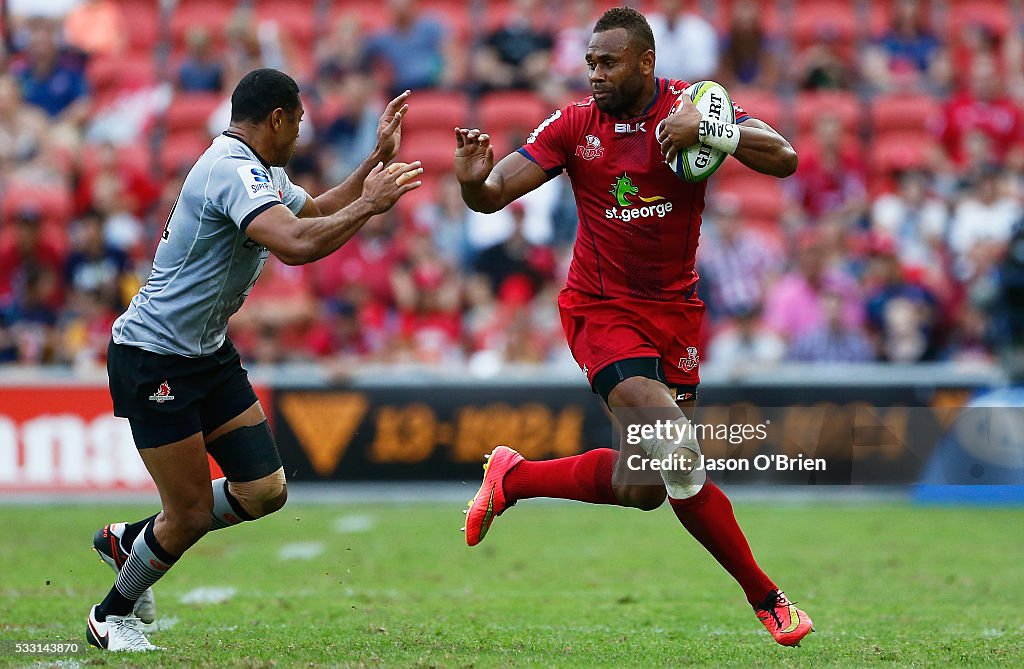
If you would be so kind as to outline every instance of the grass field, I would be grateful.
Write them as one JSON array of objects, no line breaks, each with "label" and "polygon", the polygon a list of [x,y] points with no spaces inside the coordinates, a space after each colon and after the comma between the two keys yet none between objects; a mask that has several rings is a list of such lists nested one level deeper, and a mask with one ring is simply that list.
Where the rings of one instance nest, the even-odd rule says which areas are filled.
[{"label": "grass field", "polygon": [[[744,602],[740,590],[678,525],[667,507],[652,513],[571,504],[526,502],[499,519],[483,545],[468,550],[458,529],[462,516],[457,506],[436,504],[367,506],[291,505],[273,517],[206,536],[155,589],[163,628],[149,636],[164,652],[117,659],[90,649],[72,657],[28,657],[9,653],[11,640],[84,641],[85,615],[111,585],[113,575],[89,550],[92,531],[103,522],[139,518],[149,509],[105,506],[0,507],[0,524],[8,541],[0,556],[0,643],[6,642],[1,666],[79,666],[632,667],[719,666],[770,667],[1024,666],[1024,511],[982,509],[925,509],[899,505],[737,506],[737,513],[763,566],[815,619],[817,631],[798,649],[776,647]],[[215,587],[228,599],[219,603],[194,603]]]}]

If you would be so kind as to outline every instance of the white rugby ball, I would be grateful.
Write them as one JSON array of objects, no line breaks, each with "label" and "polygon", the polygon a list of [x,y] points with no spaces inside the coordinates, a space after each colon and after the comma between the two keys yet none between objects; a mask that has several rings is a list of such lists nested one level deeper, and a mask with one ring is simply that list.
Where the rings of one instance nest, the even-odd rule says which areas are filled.
[{"label": "white rugby ball", "polygon": [[[679,179],[689,182],[695,183],[707,179],[722,165],[728,153],[699,142],[677,153],[673,161],[665,161]],[[669,116],[680,108],[683,96],[688,96],[700,113],[726,123],[735,123],[735,111],[729,94],[723,86],[713,81],[702,81],[690,84],[670,108]]]}]

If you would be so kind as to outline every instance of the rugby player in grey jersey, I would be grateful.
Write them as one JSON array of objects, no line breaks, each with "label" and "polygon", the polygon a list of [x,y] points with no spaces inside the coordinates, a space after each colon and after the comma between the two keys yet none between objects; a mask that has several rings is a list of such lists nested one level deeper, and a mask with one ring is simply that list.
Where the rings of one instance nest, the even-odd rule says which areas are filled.
[{"label": "rugby player in grey jersey", "polygon": [[[117,573],[116,582],[104,600],[89,611],[86,637],[92,645],[109,650],[153,650],[140,625],[155,618],[151,587],[195,543],[209,531],[260,518],[283,507],[287,496],[285,475],[266,417],[226,331],[229,317],[241,307],[270,253],[291,265],[310,263],[337,250],[373,216],[391,208],[402,195],[420,186],[421,164],[390,163],[398,151],[409,90],[390,101],[379,121],[376,148],[343,183],[315,198],[290,181],[283,168],[295,149],[303,112],[298,86],[287,74],[264,68],[245,75],[231,95],[231,127],[213,141],[188,174],[163,231],[149,279],[114,324],[108,352],[108,374],[115,415],[128,418],[138,450],[160,493],[162,511],[135,523],[109,523],[94,535],[94,549]],[[207,453],[214,458],[226,476],[211,483]]]}]

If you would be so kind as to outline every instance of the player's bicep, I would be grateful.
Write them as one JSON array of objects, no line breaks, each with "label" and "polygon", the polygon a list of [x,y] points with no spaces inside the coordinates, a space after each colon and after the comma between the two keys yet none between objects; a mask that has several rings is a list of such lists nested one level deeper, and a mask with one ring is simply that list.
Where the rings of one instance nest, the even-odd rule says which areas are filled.
[{"label": "player's bicep", "polygon": [[517,152],[513,152],[501,160],[495,167],[490,178],[497,180],[501,187],[502,198],[501,207],[502,207],[544,184],[549,178],[548,174],[536,163]]},{"label": "player's bicep", "polygon": [[266,248],[286,264],[294,264],[297,254],[295,232],[295,227],[297,219],[290,209],[281,203],[277,203],[262,211],[251,220],[243,230],[248,237]]}]

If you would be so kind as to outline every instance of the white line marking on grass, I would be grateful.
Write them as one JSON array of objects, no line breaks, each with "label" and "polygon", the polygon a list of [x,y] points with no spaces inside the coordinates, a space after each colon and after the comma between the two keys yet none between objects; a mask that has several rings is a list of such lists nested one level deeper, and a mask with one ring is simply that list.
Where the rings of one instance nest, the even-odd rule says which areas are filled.
[{"label": "white line marking on grass", "polygon": [[232,598],[237,590],[233,587],[228,586],[226,587],[199,587],[187,592],[180,597],[179,601],[184,604],[197,604],[197,605],[222,603]]},{"label": "white line marking on grass", "polygon": [[366,532],[370,530],[375,526],[375,522],[371,516],[362,514],[352,514],[337,518],[333,525],[335,532],[343,534],[358,533]]},{"label": "white line marking on grass", "polygon": [[298,542],[286,544],[280,548],[278,555],[279,559],[284,560],[311,560],[319,556],[325,552],[325,545],[320,542]]}]

